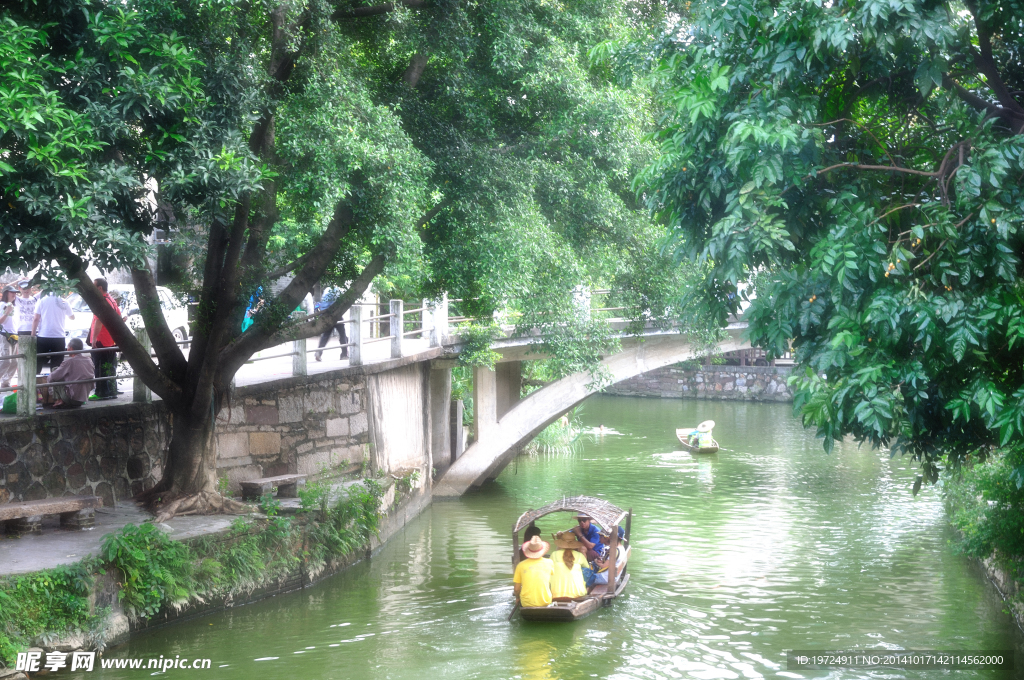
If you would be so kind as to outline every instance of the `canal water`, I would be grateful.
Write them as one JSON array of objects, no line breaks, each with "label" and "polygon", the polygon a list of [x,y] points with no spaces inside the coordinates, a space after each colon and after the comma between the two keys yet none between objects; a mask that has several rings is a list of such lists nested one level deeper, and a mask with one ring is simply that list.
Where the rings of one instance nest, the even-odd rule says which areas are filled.
[{"label": "canal water", "polygon": [[[979,569],[953,552],[939,489],[926,486],[916,498],[910,493],[916,470],[912,461],[846,443],[827,456],[814,436],[792,417],[790,405],[597,397],[584,403],[583,425],[605,433],[586,436],[576,452],[519,457],[495,482],[457,502],[437,502],[370,560],[307,590],[144,634],[110,653],[108,657],[210,657],[212,671],[171,670],[166,674],[238,679],[524,678],[562,680],[595,678],[862,678],[1015,677],[1008,671],[787,670],[784,649],[847,649],[990,650],[1019,648],[1019,631]],[[577,493],[598,496],[634,511],[631,580],[625,596],[585,620],[570,624],[507,623],[511,600],[511,526],[520,512]],[[678,449],[673,430],[710,418],[717,422],[715,433],[724,450],[714,457],[695,457]],[[139,678],[147,671],[100,671],[83,677]],[[547,532],[573,525],[560,513],[541,526]]]}]

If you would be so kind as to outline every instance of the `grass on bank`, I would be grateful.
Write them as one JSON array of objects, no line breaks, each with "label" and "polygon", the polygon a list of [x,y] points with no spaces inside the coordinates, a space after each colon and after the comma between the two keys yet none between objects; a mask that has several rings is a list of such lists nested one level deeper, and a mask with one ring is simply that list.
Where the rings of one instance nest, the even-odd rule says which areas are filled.
[{"label": "grass on bank", "polygon": [[109,572],[118,583],[120,604],[130,618],[151,617],[165,607],[181,608],[197,600],[248,593],[302,565],[310,576],[320,573],[330,560],[343,558],[366,546],[379,530],[383,489],[378,482],[368,479],[347,489],[340,499],[332,503],[326,483],[313,483],[300,493],[302,512],[296,519],[279,515],[279,502],[267,495],[260,504],[267,519],[238,518],[227,537],[204,537],[185,542],[172,540],[154,524],[128,525],[104,538],[100,556],[67,566],[25,575],[0,578],[0,661],[12,667],[19,651],[23,651],[41,637],[55,639],[70,633],[83,633],[88,645],[102,650],[105,643],[103,625],[107,613],[90,607],[89,596],[96,578]]},{"label": "grass on bank", "polygon": [[951,522],[961,535],[958,547],[964,554],[981,559],[994,558],[999,566],[1016,580],[1020,589],[1024,577],[1024,475],[1024,445],[1000,450],[983,462],[973,462],[949,473],[944,484]]}]

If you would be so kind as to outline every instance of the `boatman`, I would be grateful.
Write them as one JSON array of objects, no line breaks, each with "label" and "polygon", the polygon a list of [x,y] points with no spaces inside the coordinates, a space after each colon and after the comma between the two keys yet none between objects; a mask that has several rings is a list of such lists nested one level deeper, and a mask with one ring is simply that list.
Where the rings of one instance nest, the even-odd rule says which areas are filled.
[{"label": "boatman", "polygon": [[714,441],[712,431],[716,421],[708,420],[699,424],[695,430],[691,432],[688,438],[691,446],[697,446],[700,448],[710,448],[714,446]]},{"label": "boatman", "polygon": [[546,607],[552,603],[552,595],[550,587],[550,583],[553,570],[553,562],[544,556],[551,547],[538,536],[533,536],[530,540],[522,545],[522,550],[527,559],[519,562],[516,566],[513,579],[514,587],[514,595],[523,607]]},{"label": "boatman", "polygon": [[592,562],[598,558],[600,549],[600,531],[592,522],[592,518],[588,515],[584,513],[579,513],[576,518],[578,522],[578,526],[571,529],[572,533],[576,534],[580,541],[586,549],[586,554],[588,561]]}]

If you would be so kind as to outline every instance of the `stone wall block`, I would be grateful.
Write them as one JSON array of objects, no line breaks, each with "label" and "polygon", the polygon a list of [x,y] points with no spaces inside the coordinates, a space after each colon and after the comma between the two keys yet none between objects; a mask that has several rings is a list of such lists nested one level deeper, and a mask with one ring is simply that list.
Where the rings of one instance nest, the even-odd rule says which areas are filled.
[{"label": "stone wall block", "polygon": [[337,411],[336,405],[335,392],[320,388],[314,388],[305,394],[305,403],[306,413],[313,414],[321,414],[335,412]]},{"label": "stone wall block", "polygon": [[326,436],[328,437],[349,436],[349,419],[345,418],[335,418],[326,420]]},{"label": "stone wall block", "polygon": [[245,422],[249,424],[260,425],[277,425],[279,422],[279,411],[277,406],[260,405],[245,406]]},{"label": "stone wall block", "polygon": [[248,455],[249,451],[249,435],[243,432],[239,433],[218,434],[218,459],[227,459],[240,457]]},{"label": "stone wall block", "polygon": [[281,451],[281,435],[276,432],[251,432],[249,435],[249,453],[254,456],[263,455],[279,454]]},{"label": "stone wall block", "polygon": [[349,417],[349,426],[350,434],[354,436],[367,432],[368,428],[367,417],[365,413],[359,413]]},{"label": "stone wall block", "polygon": [[349,415],[363,411],[359,392],[350,392],[338,395],[338,403],[337,412],[342,415]]},{"label": "stone wall block", "polygon": [[302,421],[305,411],[303,395],[300,393],[293,392],[280,394],[278,401],[279,423],[290,423]]},{"label": "stone wall block", "polygon": [[316,475],[325,467],[329,468],[335,465],[335,456],[333,451],[318,451],[311,453],[297,456],[297,474]]}]

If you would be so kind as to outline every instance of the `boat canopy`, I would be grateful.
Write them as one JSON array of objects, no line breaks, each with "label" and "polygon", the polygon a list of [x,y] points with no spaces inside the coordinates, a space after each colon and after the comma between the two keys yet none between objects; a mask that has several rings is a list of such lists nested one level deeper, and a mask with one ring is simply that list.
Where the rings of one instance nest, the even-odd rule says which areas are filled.
[{"label": "boat canopy", "polygon": [[539,518],[558,511],[582,513],[589,515],[601,528],[608,530],[617,525],[625,518],[627,512],[604,500],[585,496],[575,496],[577,497],[566,498],[535,510],[528,510],[519,517],[513,531],[517,532],[528,526]]}]

